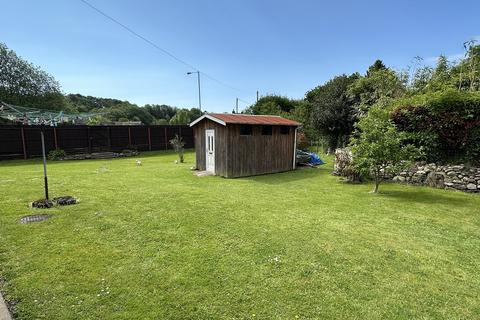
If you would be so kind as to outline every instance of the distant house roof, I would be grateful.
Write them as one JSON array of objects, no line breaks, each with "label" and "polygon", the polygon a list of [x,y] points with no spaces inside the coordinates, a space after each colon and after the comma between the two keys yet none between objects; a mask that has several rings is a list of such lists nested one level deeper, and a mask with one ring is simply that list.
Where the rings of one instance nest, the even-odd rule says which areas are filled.
[{"label": "distant house roof", "polygon": [[193,126],[204,119],[209,119],[220,124],[225,126],[228,124],[238,124],[261,125],[274,125],[297,126],[302,125],[299,122],[281,117],[282,116],[268,115],[257,115],[235,114],[214,113],[210,113],[201,116],[191,123],[190,126]]}]

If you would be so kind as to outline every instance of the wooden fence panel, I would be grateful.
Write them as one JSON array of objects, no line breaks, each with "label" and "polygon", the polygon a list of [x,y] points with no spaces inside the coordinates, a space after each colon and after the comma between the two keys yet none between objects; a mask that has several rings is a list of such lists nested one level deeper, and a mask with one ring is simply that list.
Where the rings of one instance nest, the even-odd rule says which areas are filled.
[{"label": "wooden fence panel", "polygon": [[[66,125],[68,126],[50,127],[45,127],[45,139],[47,152],[53,150],[57,147],[64,150],[67,154],[94,152],[113,151],[117,152],[126,149],[136,149],[140,151],[172,149],[169,141],[177,134],[181,136],[185,142],[185,148],[194,148],[194,139],[192,127],[178,125],[172,126],[82,126]],[[41,156],[40,127],[36,126],[4,125],[0,125],[0,159],[18,159]]]}]

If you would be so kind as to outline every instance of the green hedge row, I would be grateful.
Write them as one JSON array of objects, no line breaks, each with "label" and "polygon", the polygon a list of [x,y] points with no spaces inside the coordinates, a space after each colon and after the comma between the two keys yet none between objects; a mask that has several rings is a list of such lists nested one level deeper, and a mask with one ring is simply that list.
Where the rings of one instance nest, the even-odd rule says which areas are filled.
[{"label": "green hedge row", "polygon": [[407,132],[410,141],[423,150],[423,160],[441,163],[463,162],[475,164],[480,164],[480,92],[469,92],[451,90],[447,91],[414,96],[397,101],[394,105],[390,114],[391,118],[397,126],[398,130]]}]

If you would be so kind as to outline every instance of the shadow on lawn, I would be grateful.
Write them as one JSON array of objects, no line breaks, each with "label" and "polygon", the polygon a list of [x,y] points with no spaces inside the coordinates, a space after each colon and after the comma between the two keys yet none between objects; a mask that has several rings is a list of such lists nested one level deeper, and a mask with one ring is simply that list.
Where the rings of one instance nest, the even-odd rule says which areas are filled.
[{"label": "shadow on lawn", "polygon": [[307,168],[303,169],[298,169],[294,171],[290,171],[284,172],[267,174],[247,177],[236,178],[240,180],[244,180],[253,181],[259,183],[275,185],[297,181],[310,179],[317,178],[321,175],[328,175],[332,171],[328,168]]},{"label": "shadow on lawn", "polygon": [[390,190],[381,192],[378,196],[393,199],[403,203],[408,202],[421,203],[428,204],[453,205],[462,207],[470,205],[473,199],[459,192],[436,189],[426,187],[408,186],[416,190]]}]

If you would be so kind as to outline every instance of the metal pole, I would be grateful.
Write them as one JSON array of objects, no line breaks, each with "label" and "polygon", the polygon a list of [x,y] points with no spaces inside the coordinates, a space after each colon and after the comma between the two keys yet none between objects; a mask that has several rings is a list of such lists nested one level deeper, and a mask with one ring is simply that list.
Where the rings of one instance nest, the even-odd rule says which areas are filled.
[{"label": "metal pole", "polygon": [[200,75],[200,71],[195,71],[193,72],[187,72],[187,75],[190,75],[194,73],[197,73],[197,77],[198,91],[199,109],[200,111],[202,110],[201,101],[201,84]]},{"label": "metal pole", "polygon": [[48,200],[49,199],[48,188],[47,168],[46,163],[46,157],[45,144],[44,131],[44,127],[42,124],[41,129],[41,139],[42,149],[44,176],[44,181],[45,195],[45,199]]},{"label": "metal pole", "polygon": [[238,112],[238,100],[239,100],[237,96],[236,101],[236,112],[238,115],[239,110]]},{"label": "metal pole", "polygon": [[296,155],[297,139],[297,129],[299,128],[295,127],[294,134],[294,140],[293,157],[293,165],[292,167],[294,171],[296,168]]},{"label": "metal pole", "polygon": [[57,132],[55,127],[53,128],[54,138],[54,142],[55,148],[57,151],[58,147]]},{"label": "metal pole", "polygon": [[197,71],[198,87],[199,103],[199,107],[200,111],[202,110],[201,101],[201,90],[200,77],[200,73],[201,72]]}]

